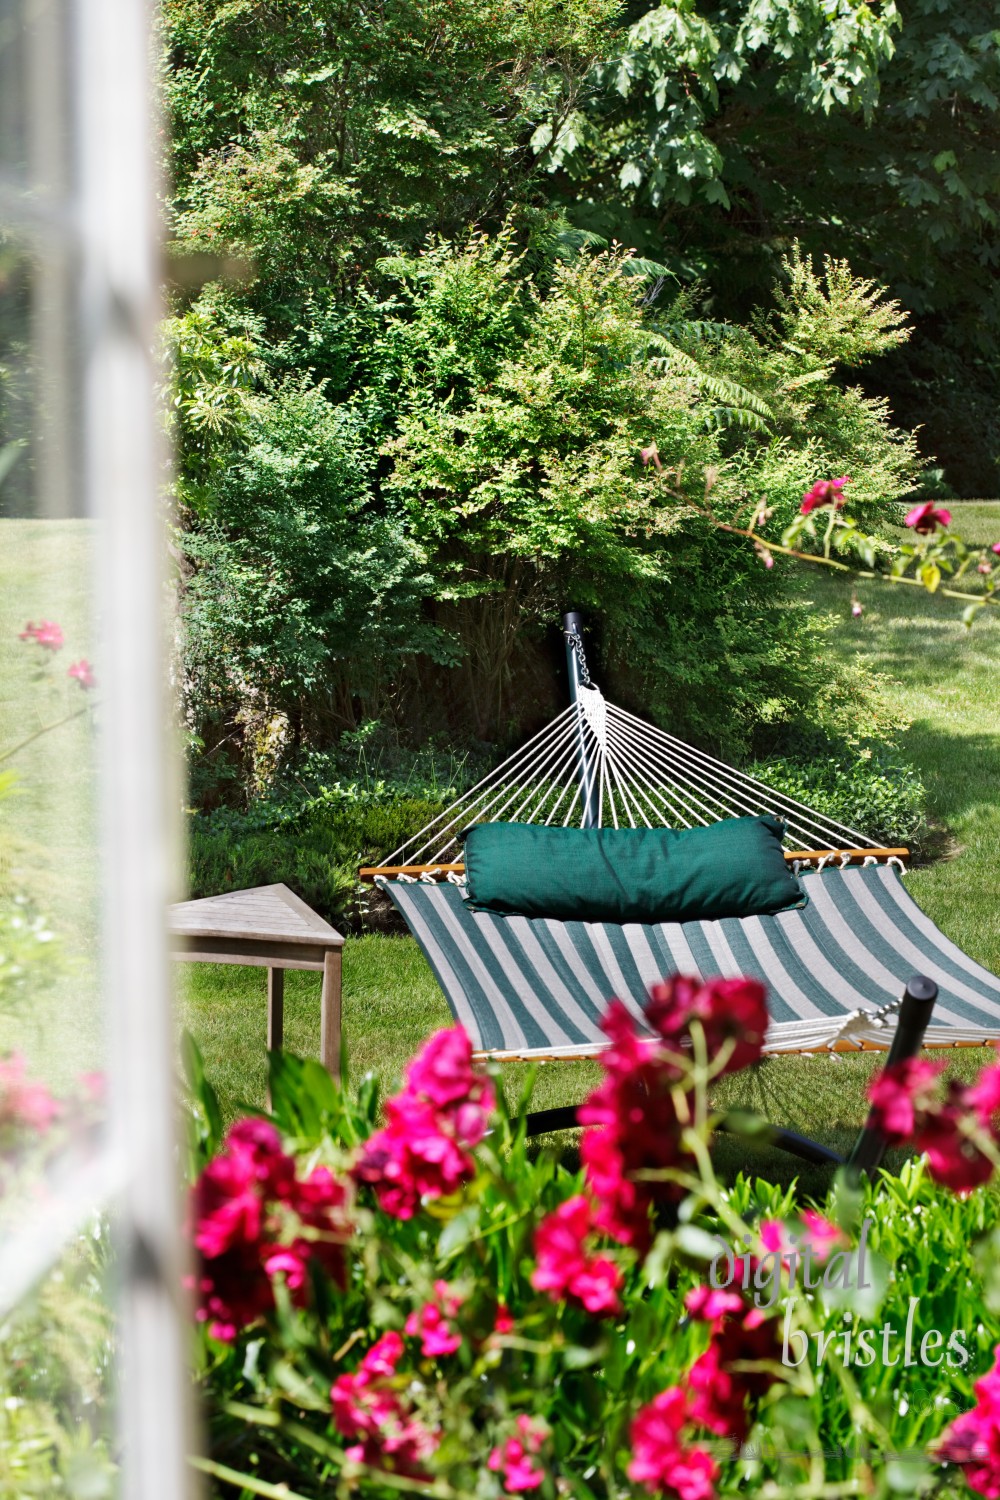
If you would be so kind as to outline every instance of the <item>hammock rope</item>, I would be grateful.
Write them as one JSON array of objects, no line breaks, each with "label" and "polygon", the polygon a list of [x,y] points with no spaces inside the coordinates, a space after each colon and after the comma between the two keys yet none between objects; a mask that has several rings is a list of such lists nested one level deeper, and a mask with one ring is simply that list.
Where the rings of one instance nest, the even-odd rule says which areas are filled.
[{"label": "hammock rope", "polygon": [[607,701],[588,675],[580,646],[569,638],[582,666],[577,699],[476,785],[385,858],[379,868],[457,865],[461,860],[461,832],[476,821],[500,821],[587,826],[589,810],[596,809],[596,826],[689,828],[733,817],[770,813],[785,823],[787,849],[859,853],[880,848],[876,841],[857,830],[808,808],[803,802],[733,768]]}]

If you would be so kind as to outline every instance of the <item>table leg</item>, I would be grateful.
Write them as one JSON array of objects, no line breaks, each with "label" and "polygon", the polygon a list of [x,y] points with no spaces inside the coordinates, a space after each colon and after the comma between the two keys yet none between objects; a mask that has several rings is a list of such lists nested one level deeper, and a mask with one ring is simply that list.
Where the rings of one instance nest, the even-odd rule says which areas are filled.
[{"label": "table leg", "polygon": [[[268,1052],[281,1050],[283,1046],[283,1015],[284,973],[282,969],[269,967],[267,971],[267,1048]],[[266,1094],[266,1107],[270,1109],[272,1104],[269,1079]]]},{"label": "table leg", "polygon": [[327,950],[324,961],[321,1006],[320,1058],[324,1066],[335,1079],[340,1077],[342,1012],[342,951],[340,947]]},{"label": "table leg", "polygon": [[283,1043],[283,1015],[284,971],[279,968],[267,968],[267,1051],[281,1050]]}]

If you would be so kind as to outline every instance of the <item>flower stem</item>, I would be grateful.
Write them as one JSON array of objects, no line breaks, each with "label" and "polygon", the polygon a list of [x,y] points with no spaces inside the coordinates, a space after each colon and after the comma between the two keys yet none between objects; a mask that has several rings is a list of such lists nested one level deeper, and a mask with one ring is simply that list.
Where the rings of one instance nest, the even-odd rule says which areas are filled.
[{"label": "flower stem", "polygon": [[7,750],[0,754],[0,765],[44,735],[81,716],[89,711],[94,705],[87,703],[60,719],[44,726],[34,732]]}]

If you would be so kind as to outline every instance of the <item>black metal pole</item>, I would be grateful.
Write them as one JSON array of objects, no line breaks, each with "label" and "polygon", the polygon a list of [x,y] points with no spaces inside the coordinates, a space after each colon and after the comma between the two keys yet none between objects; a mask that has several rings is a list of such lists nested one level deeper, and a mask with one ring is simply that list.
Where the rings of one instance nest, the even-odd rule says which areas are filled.
[{"label": "black metal pole", "polygon": [[[924,976],[916,975],[908,981],[900,1009],[898,1023],[888,1055],[886,1067],[916,1056],[920,1051],[938,994],[938,986],[934,981]],[[871,1113],[848,1160],[848,1164],[858,1173],[864,1172],[872,1177],[883,1160],[887,1147],[886,1141],[874,1124]]]},{"label": "black metal pole", "polygon": [[[581,691],[587,692],[591,688],[583,643],[583,620],[579,611],[569,611],[562,616],[562,627],[565,640],[570,703],[579,703]],[[587,753],[586,735],[582,715],[578,719],[578,738],[580,756],[581,806],[581,827],[588,828],[600,826],[600,792],[598,781]]]}]

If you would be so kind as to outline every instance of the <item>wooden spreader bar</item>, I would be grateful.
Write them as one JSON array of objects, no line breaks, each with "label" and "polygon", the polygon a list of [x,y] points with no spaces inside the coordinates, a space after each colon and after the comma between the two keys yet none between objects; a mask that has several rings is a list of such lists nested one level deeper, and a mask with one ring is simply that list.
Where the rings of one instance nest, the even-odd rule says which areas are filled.
[{"label": "wooden spreader bar", "polygon": [[[873,848],[869,849],[827,850],[802,850],[784,851],[785,861],[816,862],[827,859],[839,861],[846,857],[849,861],[862,860],[868,857],[879,859],[904,858],[909,856],[909,848]],[[372,880],[377,876],[389,877],[403,875],[415,877],[430,873],[444,877],[450,873],[463,874],[465,869],[464,863],[435,863],[368,867],[362,867],[359,872],[360,880]]]}]

